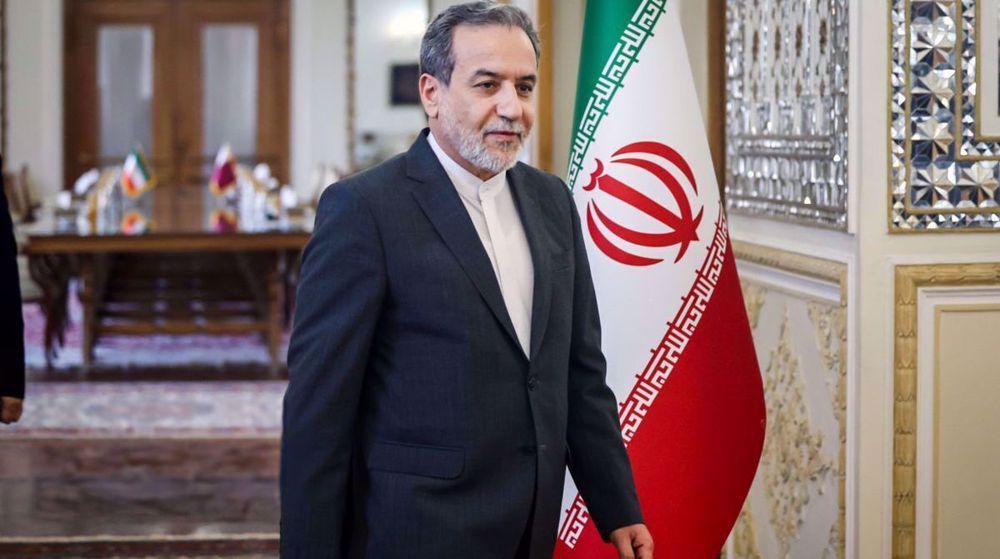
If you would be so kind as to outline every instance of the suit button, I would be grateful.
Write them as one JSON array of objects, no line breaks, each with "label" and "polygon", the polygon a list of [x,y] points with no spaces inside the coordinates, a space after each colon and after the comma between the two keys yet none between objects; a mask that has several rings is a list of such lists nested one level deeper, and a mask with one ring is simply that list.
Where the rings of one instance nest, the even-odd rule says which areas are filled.
[{"label": "suit button", "polygon": [[527,386],[529,390],[534,390],[538,384],[538,380],[536,376],[534,375],[529,375],[528,379],[527,380]]}]

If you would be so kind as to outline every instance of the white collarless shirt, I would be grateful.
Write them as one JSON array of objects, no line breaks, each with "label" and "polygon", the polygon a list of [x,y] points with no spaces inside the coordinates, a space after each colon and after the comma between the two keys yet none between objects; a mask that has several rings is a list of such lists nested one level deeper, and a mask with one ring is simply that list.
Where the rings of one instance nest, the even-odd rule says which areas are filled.
[{"label": "white collarless shirt", "polygon": [[432,134],[428,134],[428,142],[456,189],[469,215],[492,265],[509,315],[519,342],[525,354],[530,356],[531,307],[533,302],[534,272],[530,250],[523,226],[512,195],[506,172],[500,173],[485,181],[465,169],[446,154]]}]

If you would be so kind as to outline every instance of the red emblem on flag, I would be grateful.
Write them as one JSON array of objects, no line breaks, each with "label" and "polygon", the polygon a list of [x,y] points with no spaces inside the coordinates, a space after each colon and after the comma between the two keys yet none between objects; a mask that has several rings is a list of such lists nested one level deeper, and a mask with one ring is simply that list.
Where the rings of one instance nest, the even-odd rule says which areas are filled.
[{"label": "red emblem on flag", "polygon": [[[658,232],[638,231],[615,221],[602,211],[595,198],[588,202],[586,215],[588,232],[597,247],[608,257],[622,264],[633,266],[649,266],[662,262],[664,258],[653,258],[637,254],[622,246],[621,241],[640,247],[663,248],[678,245],[679,249],[674,262],[679,262],[686,252],[691,242],[698,240],[697,230],[703,215],[703,207],[694,216],[687,192],[676,176],[663,165],[641,156],[645,155],[658,157],[672,164],[686,179],[696,198],[698,191],[694,174],[686,160],[673,148],[657,142],[644,141],[627,144],[613,154],[611,163],[635,167],[645,170],[655,181],[650,181],[636,187],[625,183],[606,173],[603,162],[597,158],[597,167],[584,191],[598,190],[613,197],[663,224],[669,230]],[[676,202],[678,212],[672,211],[641,190],[651,187],[650,182],[665,189]],[[598,223],[614,236],[614,241],[599,227]]]}]

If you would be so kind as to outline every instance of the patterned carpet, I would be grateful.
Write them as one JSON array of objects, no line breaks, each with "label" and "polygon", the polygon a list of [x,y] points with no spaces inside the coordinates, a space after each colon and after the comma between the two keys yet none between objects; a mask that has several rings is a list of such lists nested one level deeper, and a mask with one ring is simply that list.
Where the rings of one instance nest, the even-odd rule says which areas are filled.
[{"label": "patterned carpet", "polygon": [[209,381],[193,382],[44,382],[28,384],[24,415],[19,423],[0,430],[0,439],[27,437],[104,437],[215,438],[280,437],[281,407],[286,381],[275,380],[242,382]]},{"label": "patterned carpet", "polygon": [[[250,364],[264,365],[270,362],[265,345],[257,335],[249,335],[111,336],[100,339],[95,349],[95,367],[109,369],[136,368],[148,367],[187,368],[194,366],[202,368],[225,368]],[[44,316],[38,304],[24,304],[23,309],[25,329],[26,362],[29,369],[42,369],[46,367],[44,353]],[[80,326],[82,310],[77,300],[71,296],[69,308],[69,326],[65,334],[65,343],[53,365],[56,370],[78,369],[82,363],[81,342],[82,334]],[[281,361],[285,360],[288,339],[286,334],[281,350]]]},{"label": "patterned carpet", "polygon": [[[94,371],[83,376],[69,374],[81,366],[80,306],[73,298],[64,347],[59,353],[52,372],[45,372],[44,347],[44,317],[38,305],[24,304],[26,356],[29,371],[24,416],[17,425],[0,430],[0,439],[15,437],[172,437],[211,438],[278,437],[280,433],[281,402],[287,381],[273,379],[246,381],[227,373],[243,368],[265,368],[269,361],[265,347],[257,336],[219,336],[197,335],[175,336],[114,336],[99,340]],[[118,372],[114,382],[99,382],[110,372]],[[153,369],[158,372],[156,382],[147,382]],[[183,381],[170,381],[175,376]]]}]

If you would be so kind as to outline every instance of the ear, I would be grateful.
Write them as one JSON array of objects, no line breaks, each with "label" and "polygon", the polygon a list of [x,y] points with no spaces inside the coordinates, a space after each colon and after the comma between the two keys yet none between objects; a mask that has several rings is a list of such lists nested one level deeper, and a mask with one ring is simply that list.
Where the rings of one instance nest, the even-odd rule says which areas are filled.
[{"label": "ear", "polygon": [[444,87],[435,76],[425,73],[419,77],[419,91],[422,104],[425,112],[430,119],[437,118],[439,109],[441,88]]}]

